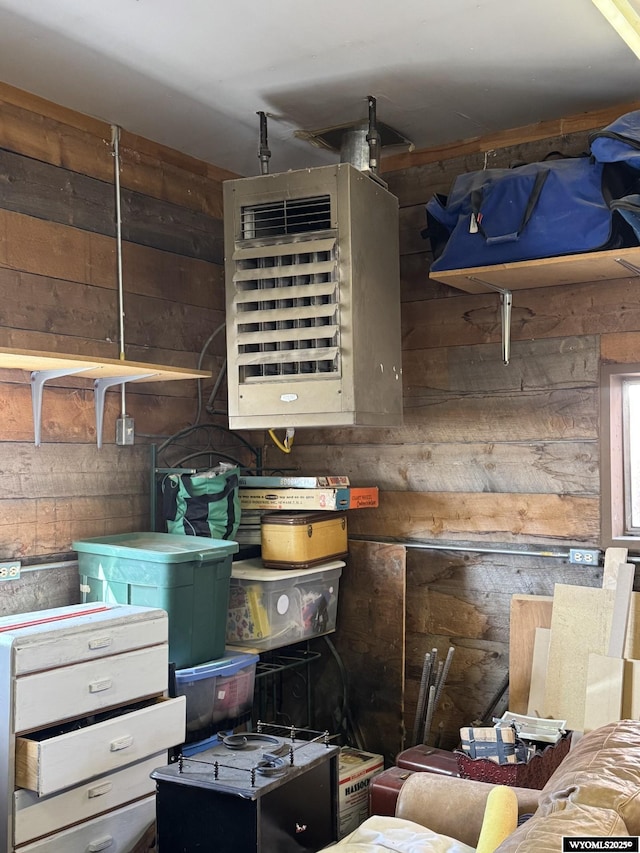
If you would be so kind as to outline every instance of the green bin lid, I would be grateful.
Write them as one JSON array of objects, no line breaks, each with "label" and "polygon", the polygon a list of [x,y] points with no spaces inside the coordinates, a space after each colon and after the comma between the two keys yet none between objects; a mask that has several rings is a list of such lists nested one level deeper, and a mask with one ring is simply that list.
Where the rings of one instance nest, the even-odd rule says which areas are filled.
[{"label": "green bin lid", "polygon": [[72,548],[78,552],[121,557],[125,558],[165,563],[180,563],[194,561],[202,562],[218,560],[238,552],[239,546],[237,542],[205,537],[155,532],[130,533],[94,538],[72,542]]}]

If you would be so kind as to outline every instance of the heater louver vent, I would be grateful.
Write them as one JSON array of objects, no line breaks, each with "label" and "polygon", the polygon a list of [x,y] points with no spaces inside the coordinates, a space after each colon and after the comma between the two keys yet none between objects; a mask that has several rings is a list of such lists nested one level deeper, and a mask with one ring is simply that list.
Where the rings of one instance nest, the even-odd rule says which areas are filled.
[{"label": "heater louver vent", "polygon": [[348,163],[224,181],[225,289],[229,423],[230,429],[260,429],[358,425],[397,426],[402,422],[398,201],[383,186]]},{"label": "heater louver vent", "polygon": [[285,376],[340,373],[337,278],[335,250],[336,238],[332,236],[317,240],[281,242],[277,245],[244,247],[234,253],[235,318],[236,362],[242,382]]},{"label": "heater louver vent", "polygon": [[325,230],[331,227],[330,197],[326,195],[319,197],[277,200],[273,202],[242,207],[241,216],[241,239],[251,239],[299,234]]}]

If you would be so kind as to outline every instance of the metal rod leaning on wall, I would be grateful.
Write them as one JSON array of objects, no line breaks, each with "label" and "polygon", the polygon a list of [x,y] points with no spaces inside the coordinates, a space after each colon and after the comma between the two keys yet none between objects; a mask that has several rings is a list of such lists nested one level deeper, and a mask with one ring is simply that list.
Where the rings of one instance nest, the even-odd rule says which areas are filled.
[{"label": "metal rod leaning on wall", "polygon": [[426,744],[428,743],[433,716],[435,708],[434,707],[435,703],[436,687],[432,684],[429,689],[429,695],[424,726],[423,743]]},{"label": "metal rod leaning on wall", "polygon": [[447,655],[443,664],[443,669],[437,684],[436,701],[436,709],[439,704],[443,690],[444,685],[447,679],[452,660],[455,650],[453,646],[450,646],[448,650]]},{"label": "metal rod leaning on wall", "polygon": [[417,745],[421,739],[422,731],[422,723],[425,717],[426,708],[427,688],[430,679],[431,663],[431,655],[425,652],[423,663],[418,700],[415,714],[412,738],[412,745]]},{"label": "metal rod leaning on wall", "polygon": [[437,675],[429,690],[429,698],[424,726],[424,732],[422,742],[427,745],[430,736],[433,717],[439,705],[445,682],[448,674],[455,649],[450,645],[445,660],[439,662]]},{"label": "metal rod leaning on wall", "polygon": [[422,727],[420,733],[420,739],[425,743],[428,736],[434,711],[435,696],[437,688],[436,682],[439,663],[438,662],[438,648],[431,648],[430,661],[430,672],[429,679],[427,683],[427,700],[426,713],[422,722]]}]

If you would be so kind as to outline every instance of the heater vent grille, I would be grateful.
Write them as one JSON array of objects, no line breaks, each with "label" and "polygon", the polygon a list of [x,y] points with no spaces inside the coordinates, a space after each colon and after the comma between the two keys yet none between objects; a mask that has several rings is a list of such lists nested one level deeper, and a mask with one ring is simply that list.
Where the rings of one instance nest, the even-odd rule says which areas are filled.
[{"label": "heater vent grille", "polygon": [[241,239],[253,239],[266,237],[283,236],[325,230],[331,227],[331,216],[330,195],[325,195],[309,198],[283,199],[271,202],[241,207]]},{"label": "heater vent grille", "polygon": [[224,181],[225,285],[228,407],[230,429],[362,426],[396,426],[402,423],[398,201],[388,190],[348,163]]},{"label": "heater vent grille", "polygon": [[332,235],[312,240],[291,240],[268,246],[244,246],[234,252],[234,316],[237,366],[241,383],[272,379],[281,376],[309,376],[315,374],[340,374],[339,346],[338,285],[336,254],[336,236]]}]

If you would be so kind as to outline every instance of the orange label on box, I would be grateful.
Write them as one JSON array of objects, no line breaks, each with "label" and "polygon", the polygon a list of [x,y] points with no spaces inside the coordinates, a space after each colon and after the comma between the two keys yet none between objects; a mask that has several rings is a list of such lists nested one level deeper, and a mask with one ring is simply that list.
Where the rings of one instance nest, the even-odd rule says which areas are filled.
[{"label": "orange label on box", "polygon": [[350,501],[349,499],[349,509],[368,508],[378,507],[379,503],[379,491],[378,487],[351,487],[349,490]]}]

